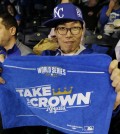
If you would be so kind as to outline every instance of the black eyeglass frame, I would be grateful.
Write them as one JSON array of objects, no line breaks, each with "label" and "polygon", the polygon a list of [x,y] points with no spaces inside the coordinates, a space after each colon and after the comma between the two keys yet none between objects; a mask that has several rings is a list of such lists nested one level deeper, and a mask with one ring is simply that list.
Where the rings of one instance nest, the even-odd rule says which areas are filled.
[{"label": "black eyeglass frame", "polygon": [[[57,30],[60,35],[66,35],[69,30],[72,35],[76,35],[79,34],[82,28],[83,27],[73,27],[69,28],[63,27],[56,27],[55,29]],[[64,32],[66,33],[60,33],[64,31],[59,31],[62,30],[62,29],[66,30]],[[77,33],[73,33],[77,30],[78,30]],[[75,31],[75,29],[76,29],[76,30]]]}]

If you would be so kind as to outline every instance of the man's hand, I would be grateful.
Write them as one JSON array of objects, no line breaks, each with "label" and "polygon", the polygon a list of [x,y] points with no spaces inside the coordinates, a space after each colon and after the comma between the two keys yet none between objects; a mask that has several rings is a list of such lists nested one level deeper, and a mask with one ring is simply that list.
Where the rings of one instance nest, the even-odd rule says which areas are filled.
[{"label": "man's hand", "polygon": [[0,54],[0,62],[3,63],[5,59],[5,58],[4,54]]},{"label": "man's hand", "polygon": [[111,75],[111,77],[110,77],[112,81],[112,86],[114,87],[117,94],[116,101],[114,107],[115,110],[117,106],[120,105],[120,69],[118,67],[118,61],[117,60],[113,60],[110,65],[109,68],[109,72]]},{"label": "man's hand", "polygon": [[0,78],[0,84],[5,84],[5,80],[1,77]]},{"label": "man's hand", "polygon": [[116,2],[116,0],[110,0],[109,5],[109,9],[113,10],[115,6]]},{"label": "man's hand", "polygon": [[[5,80],[1,77],[0,78],[0,84],[5,84]],[[2,73],[2,68],[0,68],[0,73]]]},{"label": "man's hand", "polygon": [[110,14],[114,8],[116,0],[110,0],[109,5],[109,7],[106,13],[107,16],[109,17]]}]

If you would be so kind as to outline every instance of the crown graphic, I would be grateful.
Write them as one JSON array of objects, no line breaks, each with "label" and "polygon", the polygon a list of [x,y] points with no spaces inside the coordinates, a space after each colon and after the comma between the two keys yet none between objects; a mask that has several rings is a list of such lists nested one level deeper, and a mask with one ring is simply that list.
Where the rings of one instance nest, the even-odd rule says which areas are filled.
[{"label": "crown graphic", "polygon": [[65,95],[73,93],[72,92],[73,87],[71,86],[69,90],[68,91],[66,87],[65,86],[64,91],[60,91],[61,89],[59,87],[57,92],[55,92],[53,88],[52,91],[53,89],[53,95]]}]

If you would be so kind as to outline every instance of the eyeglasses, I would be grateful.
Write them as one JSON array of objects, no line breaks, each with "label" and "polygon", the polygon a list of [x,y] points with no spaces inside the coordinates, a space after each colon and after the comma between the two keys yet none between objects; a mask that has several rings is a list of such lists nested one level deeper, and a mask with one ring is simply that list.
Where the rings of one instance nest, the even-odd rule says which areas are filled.
[{"label": "eyeglasses", "polygon": [[82,28],[80,27],[74,27],[70,28],[62,27],[57,27],[56,29],[60,35],[66,35],[68,31],[70,31],[72,35],[76,35],[79,34]]}]

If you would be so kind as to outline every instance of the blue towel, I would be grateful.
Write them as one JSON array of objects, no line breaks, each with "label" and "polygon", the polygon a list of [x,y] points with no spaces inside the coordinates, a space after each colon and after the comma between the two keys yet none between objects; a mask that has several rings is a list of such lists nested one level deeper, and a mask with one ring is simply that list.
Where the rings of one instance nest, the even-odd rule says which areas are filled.
[{"label": "blue towel", "polygon": [[24,126],[38,126],[38,125],[51,127],[65,133],[72,134],[83,133],[106,134],[108,133],[113,108],[115,100],[116,94],[114,90],[111,85],[110,76],[108,72],[108,68],[111,61],[111,59],[109,56],[102,54],[85,54],[87,55],[75,56],[59,56],[53,57],[45,56],[26,56],[10,58],[6,59],[3,65],[4,72],[3,77],[6,81],[6,85],[0,85],[0,94],[1,110],[3,125],[4,128],[10,128]]}]

